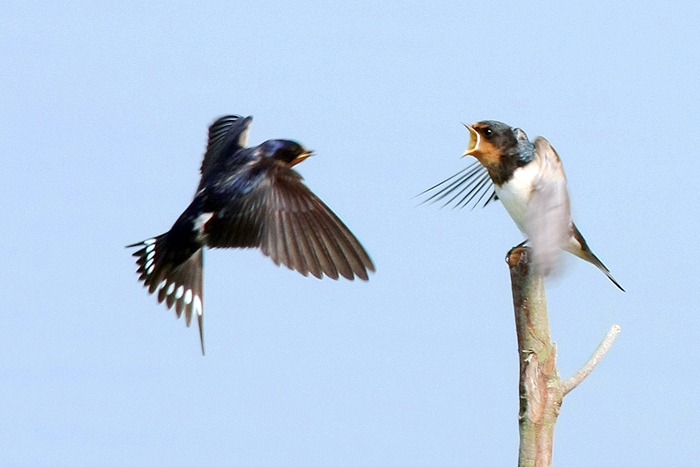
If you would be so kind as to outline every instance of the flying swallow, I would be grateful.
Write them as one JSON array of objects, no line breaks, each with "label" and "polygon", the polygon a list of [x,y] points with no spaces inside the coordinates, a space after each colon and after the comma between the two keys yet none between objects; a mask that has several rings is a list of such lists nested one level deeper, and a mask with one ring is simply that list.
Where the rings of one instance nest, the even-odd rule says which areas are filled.
[{"label": "flying swallow", "polygon": [[463,207],[471,203],[475,206],[484,201],[484,206],[495,200],[500,200],[520,230],[531,244],[534,265],[541,274],[546,275],[553,271],[558,261],[560,251],[565,250],[591,263],[600,269],[620,290],[625,291],[612,276],[607,268],[593,253],[571,218],[569,198],[565,173],[559,155],[545,138],[539,136],[532,144],[523,130],[495,121],[482,121],[466,126],[470,134],[470,142],[463,156],[474,156],[478,161],[452,177],[428,189],[425,193],[436,190],[426,201],[435,201],[448,198],[446,204],[454,203],[456,207]]},{"label": "flying swallow", "polygon": [[129,246],[139,248],[133,255],[137,258],[139,280],[169,308],[174,306],[178,319],[183,313],[188,327],[193,315],[197,316],[202,351],[204,355],[202,273],[204,248],[258,248],[278,265],[282,264],[306,276],[354,279],[368,280],[368,272],[375,269],[370,257],[356,238],[338,217],[303,183],[302,178],[292,167],[313,154],[296,142],[287,140],[269,140],[255,147],[245,147],[252,117],[234,116],[221,117],[210,126],[207,147],[201,167],[201,180],[193,200],[168,232]]}]

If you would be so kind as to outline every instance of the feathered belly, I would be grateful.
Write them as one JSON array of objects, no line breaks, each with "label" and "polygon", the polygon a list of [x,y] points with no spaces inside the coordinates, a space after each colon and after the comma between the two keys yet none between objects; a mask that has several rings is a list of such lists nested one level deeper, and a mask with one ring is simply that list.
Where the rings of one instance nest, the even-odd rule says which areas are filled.
[{"label": "feathered belly", "polygon": [[511,178],[500,186],[495,186],[495,191],[498,197],[520,230],[526,235],[525,231],[527,220],[529,199],[532,193],[532,184],[533,178],[536,173],[536,168],[533,163],[516,169]]}]

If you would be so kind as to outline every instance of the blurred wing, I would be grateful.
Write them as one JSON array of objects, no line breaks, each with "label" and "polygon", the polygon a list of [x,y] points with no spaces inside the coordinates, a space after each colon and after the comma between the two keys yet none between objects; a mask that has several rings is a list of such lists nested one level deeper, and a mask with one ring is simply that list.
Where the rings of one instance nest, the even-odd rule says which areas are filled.
[{"label": "blurred wing", "polygon": [[472,209],[478,205],[484,199],[483,207],[498,199],[493,187],[493,184],[485,167],[477,161],[451,177],[424,191],[419,196],[432,192],[421,204],[428,202],[432,203],[448,199],[444,202],[443,207],[451,204],[455,207],[463,208],[473,202]]},{"label": "blurred wing", "polygon": [[572,223],[565,174],[560,160],[556,152],[546,140],[540,137],[535,142],[535,159],[539,159],[540,170],[534,180],[533,190],[529,204],[526,225],[526,232],[533,251],[533,262],[538,271],[543,275],[547,275],[553,271],[557,265],[561,251],[566,245],[571,235]]},{"label": "blurred wing", "polygon": [[222,155],[229,154],[245,147],[252,117],[243,117],[235,115],[221,117],[210,126],[207,148],[201,167],[202,178],[204,179],[217,164]]}]

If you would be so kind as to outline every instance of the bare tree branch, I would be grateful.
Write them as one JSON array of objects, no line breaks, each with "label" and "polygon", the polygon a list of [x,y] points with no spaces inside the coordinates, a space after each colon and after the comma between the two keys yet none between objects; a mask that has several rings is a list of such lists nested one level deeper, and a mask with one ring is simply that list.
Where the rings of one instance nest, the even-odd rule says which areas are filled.
[{"label": "bare tree branch", "polygon": [[563,395],[567,394],[581,383],[593,370],[602,359],[610,348],[621,329],[619,325],[614,324],[610,329],[598,347],[581,369],[570,378],[562,382]]},{"label": "bare tree branch", "polygon": [[544,278],[536,273],[530,262],[530,248],[517,246],[509,251],[506,260],[510,268],[520,367],[519,391],[520,395],[519,426],[520,430],[519,467],[551,467],[554,429],[563,397],[574,388],[590,374],[609,349],[620,330],[620,326],[614,325],[587,363],[571,378],[564,382],[560,380],[556,366],[556,346],[551,340],[544,283]]}]

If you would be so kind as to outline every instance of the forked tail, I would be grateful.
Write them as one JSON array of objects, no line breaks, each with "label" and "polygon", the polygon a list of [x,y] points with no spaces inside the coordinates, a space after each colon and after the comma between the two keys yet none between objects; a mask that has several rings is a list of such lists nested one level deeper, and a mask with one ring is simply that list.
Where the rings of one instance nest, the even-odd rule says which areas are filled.
[{"label": "forked tail", "polygon": [[609,270],[598,258],[592,251],[576,226],[572,223],[574,238],[579,244],[581,248],[577,250],[573,249],[566,249],[574,254],[591,263],[600,269],[621,291],[625,292],[625,289],[614,279]]},{"label": "forked tail", "polygon": [[190,326],[193,313],[197,316],[202,354],[205,353],[203,334],[203,305],[202,284],[203,254],[201,246],[182,249],[182,245],[175,246],[169,237],[170,232],[126,247],[135,247],[140,248],[133,254],[137,259],[139,279],[148,288],[148,292],[152,294],[157,292],[158,303],[165,301],[168,308],[174,307],[178,319],[184,312],[186,325]]}]

